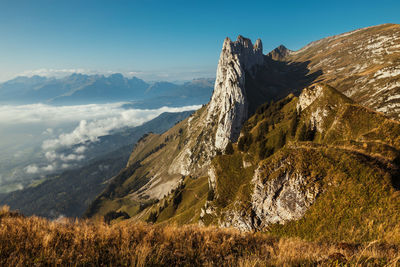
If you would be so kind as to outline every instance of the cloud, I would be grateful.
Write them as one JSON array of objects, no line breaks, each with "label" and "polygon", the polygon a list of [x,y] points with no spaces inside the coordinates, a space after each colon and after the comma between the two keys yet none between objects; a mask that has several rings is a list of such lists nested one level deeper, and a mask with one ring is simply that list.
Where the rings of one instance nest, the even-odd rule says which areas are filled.
[{"label": "cloud", "polygon": [[50,164],[46,166],[41,168],[41,170],[48,172],[51,172],[57,169],[57,165],[55,164]]},{"label": "cloud", "polygon": [[[124,110],[120,107],[126,103],[118,102],[120,103],[104,104],[92,104],[84,105],[62,106],[52,106],[44,104],[14,105],[0,105],[0,124],[15,125],[26,123],[43,123],[50,126],[65,123],[75,122],[82,120],[89,120],[100,119],[118,115],[118,114]],[[47,127],[45,133],[51,133],[49,129],[55,127]]]},{"label": "cloud", "polygon": [[78,147],[73,151],[76,153],[80,154],[84,153],[87,149],[88,148],[84,146],[80,146]]},{"label": "cloud", "polygon": [[68,155],[61,154],[60,157],[61,160],[64,161],[68,162],[69,161],[79,161],[85,158],[85,156],[83,155],[70,154]]},{"label": "cloud", "polygon": [[[63,154],[58,154],[54,151],[52,150],[50,151],[46,151],[45,154],[46,159],[50,162],[53,162],[59,159],[60,160],[65,162],[72,161],[79,161],[84,159],[85,157],[84,155],[78,154],[74,154],[72,153],[67,155]],[[82,154],[84,150],[80,149],[80,150]],[[84,147],[83,147],[83,148],[87,149]],[[80,146],[79,148],[81,148]]]},{"label": "cloud", "polygon": [[58,155],[53,151],[47,151],[46,153],[45,151],[45,156],[48,161],[53,161],[57,159],[58,157]]},{"label": "cloud", "polygon": [[[0,105],[0,129],[14,129],[29,133],[35,129],[39,141],[41,145],[43,157],[41,163],[31,164],[21,169],[22,172],[32,175],[37,175],[44,174],[76,166],[78,162],[84,160],[88,147],[89,143],[98,141],[100,137],[110,134],[114,131],[126,127],[133,127],[138,126],[158,116],[164,112],[179,112],[199,109],[200,105],[173,108],[169,107],[164,107],[157,109],[127,109],[123,107],[126,103],[102,104],[79,105],[71,106],[52,106],[43,104],[21,105],[16,106],[10,105]],[[13,131],[9,133],[14,134],[17,132]],[[21,136],[21,142],[25,141]],[[68,149],[72,149],[67,153]]]},{"label": "cloud", "polygon": [[72,165],[64,163],[61,165],[62,170],[63,169],[65,169],[70,167]]},{"label": "cloud", "polygon": [[39,167],[37,165],[33,164],[32,165],[28,165],[25,169],[26,173],[33,174],[38,173],[39,171]]},{"label": "cloud", "polygon": [[35,164],[27,165],[29,166],[25,167],[25,172],[29,174],[36,174],[46,172],[52,172],[58,169],[58,167],[57,163],[51,163],[53,164],[49,164],[42,167],[40,167]]},{"label": "cloud", "polygon": [[46,135],[52,135],[54,132],[55,131],[51,128],[48,128],[41,134]]},{"label": "cloud", "polygon": [[109,117],[103,118],[98,118],[91,121],[83,120],[80,121],[78,126],[72,131],[68,133],[62,133],[57,138],[46,140],[43,143],[42,148],[45,150],[56,149],[60,147],[69,147],[87,142],[96,142],[100,136],[108,135],[111,131],[125,127],[132,127],[140,125],[158,116],[164,112],[178,112],[198,109],[201,107],[197,105],[195,106],[189,106],[176,108],[164,107],[157,109],[130,109],[126,110],[121,107],[115,107],[112,109],[107,108]]}]

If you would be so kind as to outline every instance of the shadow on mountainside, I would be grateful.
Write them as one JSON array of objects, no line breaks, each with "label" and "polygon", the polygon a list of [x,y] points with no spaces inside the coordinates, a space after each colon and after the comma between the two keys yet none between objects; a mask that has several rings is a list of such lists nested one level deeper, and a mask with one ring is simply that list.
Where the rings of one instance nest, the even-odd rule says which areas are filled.
[{"label": "shadow on mountainside", "polygon": [[275,60],[268,56],[264,56],[264,66],[257,66],[255,77],[246,72],[246,79],[245,83],[247,98],[249,102],[249,117],[253,114],[260,105],[268,101],[274,100],[275,101],[284,97],[291,93],[298,95],[302,89],[310,85],[316,81],[318,77],[324,73],[320,70],[310,74],[308,66],[311,61],[301,62],[287,62]]},{"label": "shadow on mountainside", "polygon": [[397,190],[400,190],[400,155],[398,155],[393,161],[393,162],[396,166],[397,169],[395,171],[391,178],[391,182],[393,187]]}]

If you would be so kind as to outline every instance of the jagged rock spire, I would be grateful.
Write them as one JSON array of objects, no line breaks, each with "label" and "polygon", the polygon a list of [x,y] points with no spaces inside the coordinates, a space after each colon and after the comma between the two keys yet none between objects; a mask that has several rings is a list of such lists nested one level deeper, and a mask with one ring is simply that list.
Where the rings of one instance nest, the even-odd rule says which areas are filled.
[{"label": "jagged rock spire", "polygon": [[255,66],[263,64],[264,60],[262,43],[260,39],[257,40],[254,47],[250,39],[244,37],[240,35],[234,43],[228,37],[224,41],[223,46],[218,65],[215,85],[213,95],[207,109],[208,114],[207,117],[208,121],[212,121],[217,123],[217,129],[215,139],[215,147],[219,149],[224,150],[229,141],[236,141],[240,132],[241,127],[248,116],[248,102],[246,97],[245,82],[245,74],[255,75],[256,70]]}]

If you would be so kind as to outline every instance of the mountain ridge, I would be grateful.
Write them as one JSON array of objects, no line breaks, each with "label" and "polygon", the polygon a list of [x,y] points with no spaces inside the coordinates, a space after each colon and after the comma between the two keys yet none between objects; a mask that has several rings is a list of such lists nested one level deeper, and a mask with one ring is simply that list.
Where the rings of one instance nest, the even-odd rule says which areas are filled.
[{"label": "mountain ridge", "polygon": [[[133,103],[138,102],[138,107],[153,108],[169,105],[175,98],[179,101],[174,105],[184,105],[190,103],[201,104],[208,101],[212,88],[212,79],[204,78],[194,79],[190,81],[180,84],[165,82],[148,83],[136,77],[128,78],[119,73],[116,73],[108,76],[95,74],[96,75],[90,75],[74,73],[70,75],[62,78],[50,78],[35,76],[30,78],[26,77],[18,77],[9,81],[0,84],[0,94],[1,102],[8,104],[30,104],[40,102],[50,104],[60,105],[101,103],[134,101]],[[159,88],[155,91],[150,89],[155,87]]]},{"label": "mountain ridge", "polygon": [[[298,51],[289,51],[282,47],[266,55],[260,53],[261,41],[256,41],[256,48],[249,39],[240,36],[233,42],[227,37],[223,43],[213,95],[209,103],[188,118],[161,135],[150,135],[140,141],[134,150],[122,175],[116,177],[112,187],[107,188],[92,204],[86,213],[88,217],[104,216],[111,212],[126,212],[132,219],[158,223],[196,223],[238,228],[247,231],[271,231],[277,234],[300,232],[305,238],[316,239],[316,232],[308,231],[313,224],[323,228],[323,222],[338,230],[337,236],[345,240],[360,240],[359,232],[348,232],[356,226],[370,237],[382,237],[383,233],[377,230],[378,225],[392,225],[398,218],[391,213],[379,218],[377,211],[387,204],[397,211],[400,201],[396,194],[399,178],[398,168],[400,123],[394,119],[398,113],[380,108],[386,104],[373,96],[380,93],[379,87],[368,85],[367,80],[382,70],[382,60],[388,59],[394,65],[400,52],[396,45],[399,26],[387,24],[355,31],[317,41]],[[329,204],[340,191],[364,203],[368,219],[379,222],[371,228],[361,221],[362,215],[354,203],[346,204],[345,197],[336,205]],[[381,39],[390,44],[389,53],[379,53],[374,50]],[[324,206],[332,207],[332,213],[323,220],[317,220]],[[387,83],[396,83],[396,75],[384,75]],[[325,230],[319,234],[323,237],[334,237],[332,232]],[[367,64],[368,71],[361,68],[362,64]],[[363,192],[351,191],[356,188],[362,188]],[[355,220],[348,222],[349,213]],[[369,94],[371,102],[363,100]],[[375,197],[369,200],[369,193]],[[380,193],[381,198],[372,191]],[[393,97],[397,94],[392,90]]]}]

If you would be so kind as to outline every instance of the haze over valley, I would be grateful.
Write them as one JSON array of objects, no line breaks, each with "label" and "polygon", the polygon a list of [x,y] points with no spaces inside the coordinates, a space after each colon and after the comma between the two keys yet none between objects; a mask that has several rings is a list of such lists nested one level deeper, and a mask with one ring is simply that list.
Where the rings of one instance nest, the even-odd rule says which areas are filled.
[{"label": "haze over valley", "polygon": [[96,75],[73,74],[63,78],[50,78],[37,76],[29,77],[19,77],[4,83],[0,84],[0,160],[0,193],[8,192],[25,187],[49,174],[78,167],[97,156],[124,145],[133,145],[133,140],[119,140],[119,144],[111,144],[102,148],[93,149],[106,136],[120,135],[125,132],[150,120],[165,112],[179,112],[198,109],[200,105],[206,103],[211,95],[213,84],[213,79],[199,79],[179,84],[160,82],[149,84],[137,78],[126,78],[119,74],[114,74],[110,76]]}]

